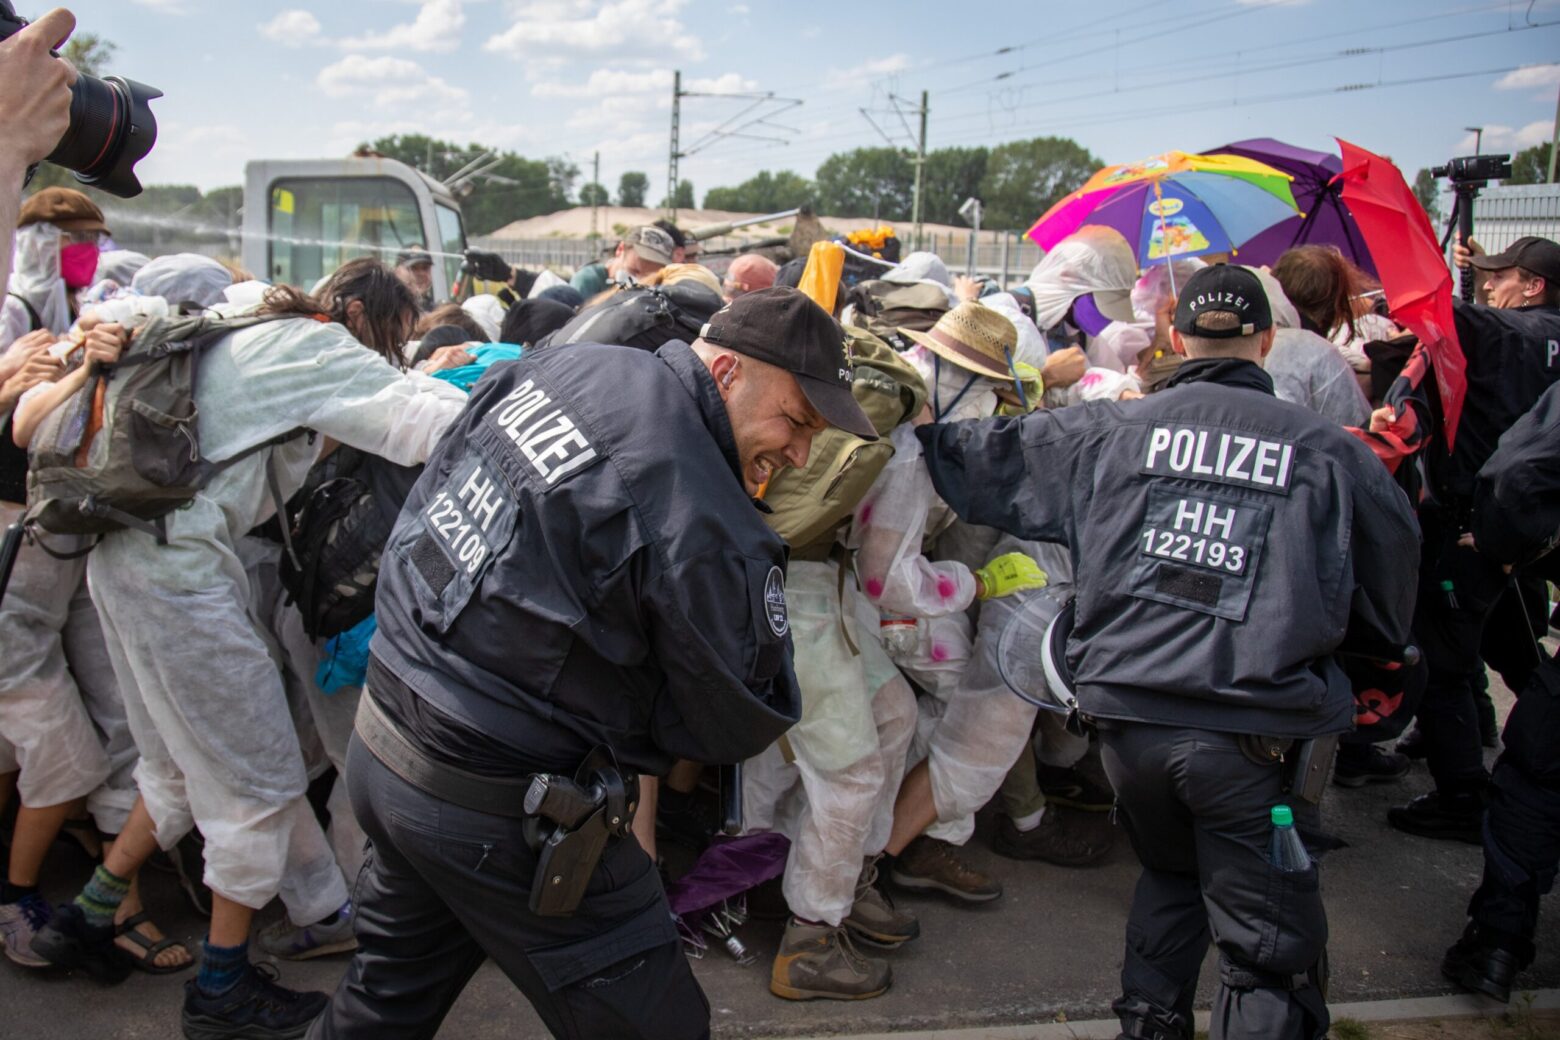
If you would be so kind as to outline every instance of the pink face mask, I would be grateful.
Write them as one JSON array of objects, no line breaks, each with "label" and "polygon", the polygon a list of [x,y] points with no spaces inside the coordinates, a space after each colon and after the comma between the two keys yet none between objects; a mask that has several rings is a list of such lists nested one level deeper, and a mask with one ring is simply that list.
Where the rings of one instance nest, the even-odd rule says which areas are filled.
[{"label": "pink face mask", "polygon": [[60,264],[61,276],[68,288],[79,289],[91,285],[99,263],[100,249],[96,243],[70,243],[62,246],[60,250]]}]

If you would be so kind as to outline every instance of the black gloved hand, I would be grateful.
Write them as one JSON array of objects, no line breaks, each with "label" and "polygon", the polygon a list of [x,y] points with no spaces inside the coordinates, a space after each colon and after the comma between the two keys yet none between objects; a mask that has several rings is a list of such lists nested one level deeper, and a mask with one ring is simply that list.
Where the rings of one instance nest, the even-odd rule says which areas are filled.
[{"label": "black gloved hand", "polygon": [[481,280],[508,283],[514,275],[510,265],[497,253],[472,249],[468,249],[464,255],[463,267],[466,272]]}]

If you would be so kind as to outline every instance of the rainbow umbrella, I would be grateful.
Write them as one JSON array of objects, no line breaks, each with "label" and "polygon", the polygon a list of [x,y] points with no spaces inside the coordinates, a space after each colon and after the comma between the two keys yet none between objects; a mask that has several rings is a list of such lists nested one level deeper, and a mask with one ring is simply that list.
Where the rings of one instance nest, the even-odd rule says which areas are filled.
[{"label": "rainbow umbrella", "polygon": [[1213,253],[1235,253],[1237,245],[1298,214],[1289,175],[1262,162],[1238,156],[1170,152],[1136,163],[1107,167],[1094,174],[1087,183],[1052,206],[1029,231],[1029,237],[1047,251],[1087,223],[1112,227],[1134,245],[1137,259],[1142,265]]}]

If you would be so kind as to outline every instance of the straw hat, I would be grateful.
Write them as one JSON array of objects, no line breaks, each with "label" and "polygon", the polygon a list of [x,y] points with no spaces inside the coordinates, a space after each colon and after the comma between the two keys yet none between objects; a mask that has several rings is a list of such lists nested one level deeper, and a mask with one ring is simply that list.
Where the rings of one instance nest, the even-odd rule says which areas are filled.
[{"label": "straw hat", "polygon": [[1017,331],[1011,321],[1000,313],[977,302],[965,302],[943,315],[929,332],[901,329],[902,333],[950,363],[982,376],[1005,382],[1014,378],[1010,362],[1017,345]]}]

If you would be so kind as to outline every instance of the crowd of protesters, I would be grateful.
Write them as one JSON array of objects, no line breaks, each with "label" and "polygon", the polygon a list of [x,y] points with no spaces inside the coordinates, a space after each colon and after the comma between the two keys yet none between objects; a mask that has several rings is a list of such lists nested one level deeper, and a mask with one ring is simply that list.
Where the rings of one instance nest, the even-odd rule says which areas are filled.
[{"label": "crowd of protesters", "polygon": [[[973,523],[949,505],[919,426],[1049,413],[1096,416],[1095,402],[1130,402],[1191,386],[1185,342],[1212,327],[1181,323],[1179,291],[1216,257],[1141,268],[1125,239],[1090,226],[1053,248],[1019,285],[958,276],[929,252],[880,263],[837,242],[784,264],[746,253],[716,271],[699,263],[697,243],[666,221],[629,230],[607,258],[572,275],[503,270],[500,291],[434,307],[431,256],[417,243],[347,263],[313,287],[267,286],[228,264],[190,254],[150,258],[115,247],[109,221],[84,193],[57,187],[21,197],[22,172],[60,136],[63,65],[46,57],[48,20],[5,44],[0,99],[0,220],[15,227],[0,334],[0,527],[27,511],[29,457],[57,410],[121,358],[141,328],[194,309],[234,323],[202,354],[194,386],[202,456],[220,465],[208,483],[156,533],[131,528],[102,537],[40,533],[21,544],[0,605],[0,809],[9,806],[0,936],[15,971],[65,964],[104,980],[187,971],[186,1036],[302,1036],[328,998],[283,987],[259,958],[306,959],[356,950],[361,932],[350,883],[363,868],[364,834],[344,787],[354,722],[372,669],[373,615],[323,636],[313,599],[296,595],[298,509],[327,479],[355,473],[395,511],[491,367],[602,342],[657,352],[671,343],[718,342],[719,316],[767,306],[783,286],[805,293],[843,337],[876,439],[839,428],[744,461],[743,477],[790,548],[781,603],[768,603],[774,634],[788,647],[800,703],[795,724],[743,765],[744,827],[790,839],[780,889],[789,918],[769,978],[778,998],[871,999],[890,988],[892,951],[921,933],[911,906],[890,892],[937,893],[969,906],[1002,899],[1005,882],[965,854],[979,811],[995,805],[994,852],[1086,870],[1105,860],[1119,831],[1099,736],[1036,704],[1064,691],[1016,690],[1003,636],[1017,618],[1053,618],[1081,587],[1070,546]],[[1455,449],[1445,447],[1440,401],[1412,339],[1394,325],[1371,278],[1328,246],[1299,246],[1258,272],[1262,368],[1250,384],[1381,450],[1423,530],[1422,546],[1384,560],[1418,596],[1410,611],[1422,665],[1380,645],[1348,666],[1356,710],[1328,730],[1342,738],[1330,779],[1342,788],[1397,781],[1424,757],[1437,787],[1389,814],[1401,832],[1485,846],[1486,874],[1443,969],[1456,983],[1503,999],[1535,955],[1537,911],[1560,859],[1560,797],[1555,788],[1556,665],[1539,644],[1551,621],[1543,530],[1534,548],[1477,523],[1514,462],[1496,451],[1525,437],[1558,453],[1549,386],[1560,377],[1560,246],[1526,238],[1496,257],[1457,247],[1482,301],[1456,309],[1470,392]],[[633,838],[655,860],[659,841],[707,841],[716,827],[699,800],[710,776],[690,758],[656,770],[618,749],[640,773]],[[139,899],[147,863],[168,866],[211,925],[198,950],[167,937]],[[62,906],[44,900],[51,845],[64,834],[99,862]],[[1075,496],[1095,475],[1066,471],[1037,487],[982,486],[987,515],[1022,495]],[[1501,744],[1486,665],[1520,694],[1492,780],[1481,751]],[[1418,725],[1394,746],[1365,705],[1418,703]],[[1122,1014],[1127,1036],[1180,1035],[1170,1007]],[[279,897],[287,916],[255,932],[254,915]],[[1553,521],[1553,487],[1526,512]],[[1413,412],[1420,437],[1398,436]]]}]

